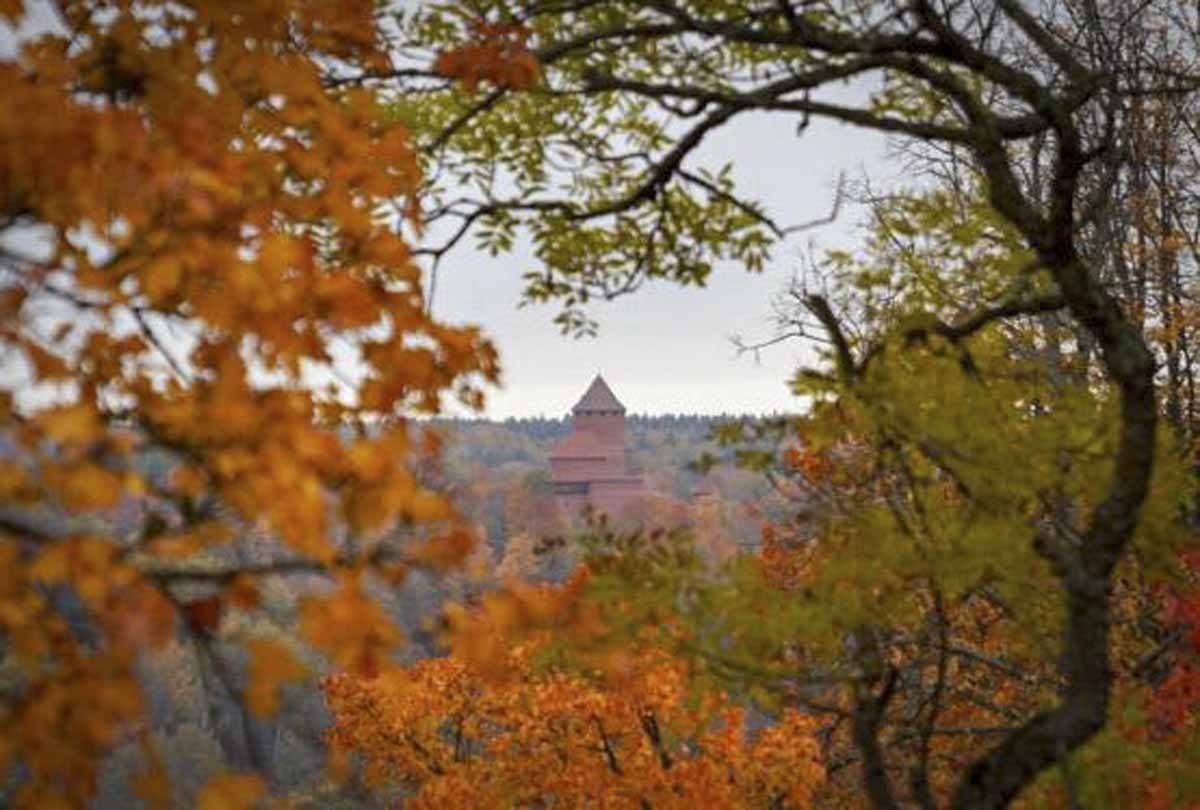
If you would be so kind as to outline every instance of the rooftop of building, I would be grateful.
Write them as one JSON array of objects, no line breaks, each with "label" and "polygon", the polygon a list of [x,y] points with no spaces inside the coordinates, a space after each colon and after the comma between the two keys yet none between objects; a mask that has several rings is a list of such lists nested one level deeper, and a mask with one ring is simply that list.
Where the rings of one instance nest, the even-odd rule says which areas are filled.
[{"label": "rooftop of building", "polygon": [[616,397],[599,372],[581,398],[572,409],[573,414],[604,412],[616,412],[624,414],[626,410],[624,406]]}]

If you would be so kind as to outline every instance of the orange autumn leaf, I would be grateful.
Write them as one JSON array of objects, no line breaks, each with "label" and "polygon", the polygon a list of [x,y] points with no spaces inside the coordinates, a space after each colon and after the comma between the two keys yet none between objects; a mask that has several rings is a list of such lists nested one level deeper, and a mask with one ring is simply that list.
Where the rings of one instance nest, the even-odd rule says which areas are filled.
[{"label": "orange autumn leaf", "polygon": [[280,689],[284,684],[303,680],[308,674],[308,669],[287,646],[277,640],[259,638],[248,642],[247,647],[251,656],[249,684],[245,695],[248,707],[253,714],[259,717],[266,717],[275,713],[280,703]]},{"label": "orange autumn leaf", "polygon": [[[258,612],[262,577],[194,573],[241,542],[310,570],[342,565],[344,533],[377,536],[408,520],[453,525],[460,519],[443,494],[416,485],[426,455],[408,442],[412,415],[437,411],[448,395],[476,403],[498,375],[497,353],[475,327],[442,321],[429,311],[407,224],[377,215],[394,204],[411,206],[423,184],[418,156],[386,93],[329,81],[329,71],[376,72],[388,65],[377,3],[247,0],[234,13],[218,1],[113,3],[83,0],[61,4],[61,24],[12,31],[0,63],[0,236],[6,246],[0,289],[0,351],[11,374],[0,374],[0,495],[15,511],[0,540],[0,624],[6,681],[23,685],[0,699],[0,754],[25,780],[11,800],[16,807],[87,806],[97,788],[96,765],[143,719],[136,670],[140,655],[159,652],[183,622],[206,643],[233,609]],[[304,629],[336,663],[363,671],[381,668],[401,639],[370,595],[348,591],[306,614]],[[256,713],[276,707],[280,685],[302,677],[298,661],[259,644],[245,695]],[[211,807],[250,805],[260,788],[239,776],[205,794]],[[445,548],[425,547],[426,564],[447,566],[462,558],[461,542],[449,536]],[[343,376],[345,353],[361,356],[361,375],[331,396],[327,380]],[[0,26],[26,13],[27,3],[0,0]],[[146,781],[145,798],[162,804],[163,785]],[[8,254],[36,232],[34,255]],[[355,441],[348,433],[354,424],[373,426]]]},{"label": "orange autumn leaf", "polygon": [[261,777],[252,774],[236,773],[227,773],[215,777],[206,784],[197,797],[197,810],[251,810],[266,793],[266,786]]},{"label": "orange autumn leaf", "polygon": [[98,464],[86,461],[71,465],[47,465],[44,471],[44,480],[65,506],[74,511],[87,511],[111,509],[117,505],[125,490],[122,477]]},{"label": "orange autumn leaf", "polygon": [[329,677],[321,684],[336,721],[329,738],[336,751],[362,755],[368,780],[398,780],[413,792],[413,807],[472,806],[509,802],[525,805],[584,806],[601,795],[608,807],[808,807],[826,779],[814,721],[793,711],[755,734],[747,729],[746,714],[718,696],[694,702],[687,687],[685,666],[653,651],[632,655],[626,676],[619,684],[598,682],[564,671],[536,667],[539,643],[519,645],[509,651],[507,665],[518,677],[498,683],[456,658],[427,660],[370,680],[346,674]]},{"label": "orange autumn leaf", "polygon": [[36,492],[26,470],[19,465],[7,460],[0,460],[0,499],[16,502],[34,497]]},{"label": "orange autumn leaf", "polygon": [[82,402],[72,405],[55,408],[42,412],[36,421],[46,437],[54,441],[69,444],[81,444],[93,441],[101,436],[104,426],[95,408],[87,403]]},{"label": "orange autumn leaf", "polygon": [[519,25],[490,24],[482,21],[472,25],[473,41],[444,51],[435,59],[434,70],[439,74],[460,81],[468,92],[474,92],[481,82],[486,81],[501,89],[524,89],[533,85],[538,78],[539,68],[536,56],[528,47],[529,30]]},{"label": "orange autumn leaf", "polygon": [[479,540],[474,533],[466,527],[460,526],[431,536],[427,539],[413,545],[409,551],[409,558],[413,564],[427,566],[436,570],[444,571],[460,566],[478,546]]},{"label": "orange autumn leaf", "polygon": [[0,18],[12,23],[16,23],[24,15],[24,0],[0,0]]},{"label": "orange autumn leaf", "polygon": [[339,576],[337,590],[330,596],[313,596],[305,598],[300,605],[300,626],[303,637],[318,650],[326,654],[337,667],[365,675],[375,674],[384,665],[403,638],[402,633],[383,611],[378,602],[372,599],[364,592],[359,578],[350,573]]}]

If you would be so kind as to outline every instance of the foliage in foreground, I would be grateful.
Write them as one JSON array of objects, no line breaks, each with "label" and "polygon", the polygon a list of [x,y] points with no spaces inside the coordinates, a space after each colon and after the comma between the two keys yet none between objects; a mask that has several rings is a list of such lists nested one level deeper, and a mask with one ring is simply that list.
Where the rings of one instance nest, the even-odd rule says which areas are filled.
[{"label": "foliage in foreground", "polygon": [[[17,807],[85,806],[94,792],[99,760],[116,745],[140,739],[154,762],[135,665],[178,633],[205,648],[231,606],[254,610],[261,576],[325,574],[324,589],[307,588],[299,625],[306,640],[341,668],[368,669],[390,654],[401,636],[365,589],[371,567],[401,578],[409,566],[445,568],[471,549],[448,501],[421,481],[419,468],[433,450],[406,421],[411,414],[437,412],[447,396],[478,406],[481,383],[497,379],[496,352],[475,328],[440,323],[429,314],[404,227],[417,224],[412,202],[421,174],[407,134],[369,89],[331,85],[330,70],[368,71],[387,64],[374,2],[69,2],[54,3],[49,26],[20,33],[12,55],[0,59],[0,356],[0,776]],[[272,712],[280,684],[304,677],[304,669],[277,644],[251,646],[253,683],[244,698],[254,716]],[[246,806],[263,788],[258,775],[233,775],[212,787],[232,806]],[[141,782],[141,798],[158,806],[171,800],[160,770]],[[19,1],[0,3],[1,39],[33,9]]]},{"label": "foliage in foreground", "polygon": [[751,731],[746,711],[719,694],[695,695],[690,689],[684,665],[657,652],[629,653],[608,662],[605,674],[575,675],[537,661],[541,644],[517,647],[504,657],[505,676],[481,672],[457,657],[426,660],[374,679],[338,674],[322,684],[336,719],[330,738],[335,751],[362,753],[368,783],[400,783],[412,792],[412,807],[515,806],[584,806],[594,802],[613,808],[761,807],[808,808],[825,777],[814,721],[793,709]]}]

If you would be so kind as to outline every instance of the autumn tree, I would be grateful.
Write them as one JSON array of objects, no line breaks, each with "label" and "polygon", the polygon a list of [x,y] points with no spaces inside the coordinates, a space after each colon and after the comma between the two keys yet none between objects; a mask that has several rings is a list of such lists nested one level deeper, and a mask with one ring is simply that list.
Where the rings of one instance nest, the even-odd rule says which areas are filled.
[{"label": "autumn tree", "polygon": [[[1128,17],[1097,4],[1076,2],[1062,4],[1054,21],[1060,36],[1070,39],[1135,91],[1111,109],[1112,145],[1083,180],[1083,197],[1088,201],[1089,215],[1080,221],[1080,246],[1097,276],[1120,301],[1129,319],[1142,330],[1157,363],[1163,415],[1184,436],[1194,435],[1195,394],[1193,357],[1194,319],[1187,291],[1195,281],[1195,151],[1197,132],[1189,123],[1194,114],[1195,95],[1188,92],[1195,63],[1198,26],[1195,9],[1155,3]],[[912,171],[931,177],[958,194],[968,194],[973,179],[969,164],[953,146],[913,142],[895,145]],[[1021,177],[1035,196],[1049,192],[1053,154],[1045,149],[1046,139],[1037,135],[1022,146]],[[1055,323],[1062,342],[1078,340],[1084,356],[1093,350],[1086,335],[1055,312],[1041,315],[1044,325]],[[1036,56],[1015,49],[1013,57],[1019,65],[1036,64]],[[1044,350],[1050,361],[1059,349],[1053,340]]]},{"label": "autumn tree", "polygon": [[[1084,238],[1107,209],[1096,201],[1130,156],[1115,136],[1139,98],[1191,99],[1195,83],[1192,29],[1167,3],[1024,3],[1019,0],[734,3],[718,0],[592,1],[577,3],[444,3],[405,20],[413,47],[447,48],[499,31],[492,48],[529,47],[541,64],[540,85],[521,92],[442,62],[442,78],[423,73],[427,104],[398,103],[432,166],[447,166],[456,186],[431,185],[431,219],[447,224],[422,251],[439,260],[470,234],[491,251],[508,249],[520,229],[532,238],[540,264],[528,274],[527,298],[559,301],[564,329],[588,330],[587,302],[622,295],[652,277],[701,284],[720,258],[760,268],[771,245],[795,230],[785,219],[738,193],[730,172],[700,166],[696,150],[708,134],[751,112],[770,113],[792,127],[818,116],[872,129],[908,143],[954,152],[985,210],[978,228],[950,235],[956,253],[929,257],[926,274],[960,273],[977,295],[954,308],[917,300],[867,341],[857,342],[827,297],[811,289],[802,302],[822,331],[828,366],[798,379],[798,391],[814,396],[888,463],[881,485],[916,493],[894,514],[886,497],[819,542],[828,559],[817,586],[790,597],[775,593],[756,602],[745,582],[720,593],[721,616],[740,606],[759,619],[774,613],[826,627],[827,643],[855,651],[848,719],[859,754],[862,787],[873,805],[1005,807],[1049,767],[1064,764],[1109,721],[1115,674],[1112,652],[1117,578],[1135,546],[1154,548],[1185,487],[1171,484],[1171,449],[1159,432],[1155,361],[1137,314],[1108,283]],[[964,593],[995,578],[1038,597],[1026,605],[1040,620],[1057,686],[958,766],[951,786],[900,786],[878,735],[898,682],[880,641],[900,603],[917,591]],[[1005,330],[1051,313],[1073,327],[1080,382],[1067,386],[1016,350]],[[1174,62],[1150,61],[1139,71],[1113,70],[1115,49],[1151,19],[1180,44]],[[824,88],[849,79],[865,89],[863,103],[822,98]],[[359,77],[403,89],[415,74],[402,70]],[[731,623],[711,624],[713,644],[730,644]],[[914,268],[890,262],[883,272],[907,279]],[[1133,254],[1129,264],[1141,272],[1147,257]],[[936,205],[927,214],[937,219],[953,211]],[[928,512],[944,496],[950,507]]]},{"label": "autumn tree", "polygon": [[[416,229],[421,172],[404,124],[367,88],[337,83],[338,74],[389,69],[373,2],[106,3],[77,0],[41,4],[33,26],[19,28],[33,4],[0,2],[0,37],[15,47],[0,60],[0,495],[0,774],[15,787],[15,807],[85,806],[93,790],[98,760],[117,742],[142,738],[153,760],[134,663],[181,632],[204,647],[232,610],[254,610],[261,576],[325,575],[299,608],[302,636],[336,665],[356,671],[377,667],[400,637],[365,588],[372,568],[400,577],[406,566],[449,566],[472,546],[446,499],[421,483],[419,460],[432,451],[408,417],[437,411],[447,396],[478,406],[481,382],[497,379],[496,354],[477,330],[432,319],[404,228]],[[239,698],[257,715],[274,710],[279,684],[304,677],[305,669],[285,645],[262,639],[250,644],[250,680]],[[201,806],[245,806],[264,788],[253,774],[229,774],[212,785]],[[141,781],[142,798],[160,806],[170,800],[160,772]]]},{"label": "autumn tree", "polygon": [[[604,672],[585,676],[554,666],[546,636],[509,650],[491,662],[505,671],[479,670],[463,657],[431,659],[371,680],[353,675],[334,675],[322,684],[336,720],[329,737],[336,752],[361,754],[369,783],[399,783],[409,792],[412,807],[467,806],[580,806],[682,808],[691,806],[785,808],[809,807],[825,776],[814,721],[792,709],[775,722],[752,730],[746,710],[718,694],[695,700],[684,664],[659,650],[626,648],[605,660]],[[552,606],[562,595],[551,589],[525,589],[525,604]],[[470,620],[486,623],[497,614],[484,610]],[[560,590],[569,592],[578,585],[569,583]]]}]

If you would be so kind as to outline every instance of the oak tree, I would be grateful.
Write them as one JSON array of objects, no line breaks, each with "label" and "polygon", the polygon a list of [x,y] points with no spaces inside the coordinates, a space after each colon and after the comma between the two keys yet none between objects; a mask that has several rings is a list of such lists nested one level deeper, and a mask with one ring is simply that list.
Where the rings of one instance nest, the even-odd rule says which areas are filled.
[{"label": "oak tree", "polygon": [[[992,221],[951,236],[947,270],[974,281],[977,295],[954,308],[919,300],[867,341],[856,342],[827,297],[813,290],[802,301],[824,333],[827,367],[803,378],[800,390],[841,411],[892,467],[882,483],[923,490],[890,516],[887,498],[853,521],[876,521],[820,541],[832,561],[811,599],[774,595],[758,604],[735,587],[719,595],[762,616],[806,612],[858,652],[851,717],[866,793],[874,805],[1002,807],[1099,733],[1110,717],[1115,676],[1112,648],[1117,577],[1140,536],[1171,510],[1184,488],[1166,485],[1163,508],[1147,508],[1156,472],[1171,481],[1169,441],[1159,433],[1155,360],[1136,312],[1107,281],[1085,239],[1111,210],[1102,199],[1130,158],[1116,135],[1140,98],[1190,99],[1196,87],[1194,28],[1167,3],[1026,3],[1019,0],[733,3],[720,0],[592,1],[573,3],[443,3],[407,20],[410,42],[428,48],[448,47],[474,35],[459,21],[483,19],[533,51],[541,67],[539,84],[522,92],[501,81],[457,85],[422,76],[434,104],[399,104],[432,166],[447,167],[456,185],[432,184],[431,218],[449,224],[448,236],[421,249],[438,260],[469,234],[490,250],[506,250],[521,228],[531,236],[540,263],[527,275],[529,299],[559,301],[564,329],[587,330],[589,300],[620,296],[653,277],[700,284],[722,258],[761,268],[771,245],[795,230],[786,220],[737,192],[730,171],[699,166],[698,148],[708,134],[749,113],[769,113],[801,132],[812,117],[830,118],[954,155]],[[901,794],[877,733],[896,686],[881,650],[874,602],[883,588],[902,601],[914,591],[913,579],[965,589],[994,574],[1039,597],[1028,603],[1055,646],[1056,689],[963,763],[940,800],[917,785]],[[1072,328],[1078,375],[1065,386],[1004,334],[1009,324],[1036,321],[1052,312]],[[1177,59],[1144,61],[1142,70],[1113,70],[1136,28],[1161,26]],[[956,499],[930,526],[913,522],[943,488]],[[843,80],[865,87],[862,102],[827,99],[821,91]],[[360,80],[404,88],[409,74],[364,74]],[[906,279],[913,269],[893,262],[885,271]],[[717,623],[713,642],[728,643],[728,625]],[[1042,335],[1026,329],[1028,350]],[[976,271],[978,252],[992,267]]]}]

